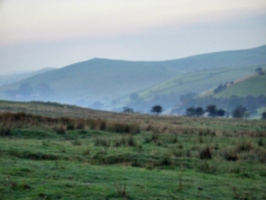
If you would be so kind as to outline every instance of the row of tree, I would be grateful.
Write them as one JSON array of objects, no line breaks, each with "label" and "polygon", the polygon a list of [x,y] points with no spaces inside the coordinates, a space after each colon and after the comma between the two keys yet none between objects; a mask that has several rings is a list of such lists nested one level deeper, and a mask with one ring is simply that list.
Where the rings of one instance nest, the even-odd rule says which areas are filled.
[{"label": "row of tree", "polygon": [[218,117],[223,117],[225,114],[226,113],[225,110],[221,109],[217,109],[216,105],[208,105],[205,110],[201,107],[196,107],[198,108],[192,107],[190,107],[186,109],[186,116],[201,116],[205,114],[206,113],[208,113],[208,116],[213,117],[220,116]]},{"label": "row of tree", "polygon": [[231,113],[237,106],[241,105],[246,108],[251,115],[253,115],[257,113],[257,109],[259,108],[266,107],[266,96],[263,95],[255,96],[250,95],[246,97],[241,97],[234,95],[229,98],[216,98],[212,96],[203,97],[199,98],[195,98],[195,94],[193,93],[189,93],[186,95],[181,96],[180,101],[181,99],[181,105],[178,106],[178,108],[172,110],[172,114],[185,114],[186,110],[185,112],[184,108],[196,107],[194,108],[201,107],[205,107],[209,105],[215,105]]},{"label": "row of tree", "polygon": [[[223,109],[217,109],[216,105],[208,105],[205,110],[201,107],[190,107],[186,109],[186,116],[195,117],[199,117],[205,115],[211,117],[225,117],[223,116],[229,117],[230,114]],[[248,110],[243,106],[241,105],[237,106],[236,106],[234,110],[231,112],[231,116],[234,118],[245,119],[243,118],[248,118],[249,116]],[[155,105],[151,108],[151,112],[156,114],[160,114],[163,110],[162,106],[160,105]],[[134,113],[134,111],[132,108],[128,107],[124,107],[123,110],[123,112],[128,113]],[[266,112],[263,112],[261,117],[262,119],[266,119]]]}]

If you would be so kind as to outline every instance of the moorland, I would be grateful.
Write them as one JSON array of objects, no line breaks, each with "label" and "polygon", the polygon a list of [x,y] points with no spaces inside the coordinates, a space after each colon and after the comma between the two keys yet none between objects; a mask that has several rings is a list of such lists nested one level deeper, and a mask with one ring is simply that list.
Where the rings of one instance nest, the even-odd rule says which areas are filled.
[{"label": "moorland", "polygon": [[61,199],[175,199],[266,199],[266,138],[266,120],[251,120],[218,118],[163,116],[132,113],[120,113],[100,111],[57,103],[0,101],[0,199],[9,200],[16,199],[44,199],[48,200]]}]

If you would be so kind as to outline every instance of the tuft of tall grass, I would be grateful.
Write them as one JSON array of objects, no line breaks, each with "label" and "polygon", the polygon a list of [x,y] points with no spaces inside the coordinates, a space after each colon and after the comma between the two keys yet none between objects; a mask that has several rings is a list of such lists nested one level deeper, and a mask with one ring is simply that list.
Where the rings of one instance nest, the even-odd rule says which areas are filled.
[{"label": "tuft of tall grass", "polygon": [[212,153],[210,147],[206,147],[202,149],[201,149],[199,153],[200,157],[200,159],[211,159],[212,157]]}]

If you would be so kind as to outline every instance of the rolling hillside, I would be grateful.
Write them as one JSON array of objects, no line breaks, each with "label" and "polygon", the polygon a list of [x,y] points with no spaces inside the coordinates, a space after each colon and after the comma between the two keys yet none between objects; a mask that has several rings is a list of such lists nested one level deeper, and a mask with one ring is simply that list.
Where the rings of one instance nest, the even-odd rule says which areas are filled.
[{"label": "rolling hillside", "polygon": [[266,97],[266,75],[255,75],[248,78],[241,80],[230,86],[226,88],[222,91],[215,95],[213,95],[217,98],[228,98],[234,95],[236,95],[240,97],[245,97],[250,95],[255,96],[265,95]]},{"label": "rolling hillside", "polygon": [[[243,50],[223,52],[200,55],[176,60],[151,62],[145,61],[130,61],[99,59],[94,59],[74,64],[42,74],[37,75],[10,85],[0,87],[0,98],[8,100],[18,100],[27,101],[31,100],[54,101],[98,108],[107,109],[111,109],[120,105],[118,99],[122,96],[129,95],[138,91],[143,90],[140,94],[148,100],[150,94],[154,95],[158,95],[175,92],[180,94],[189,91],[200,91],[205,90],[225,81],[230,81],[250,73],[255,67],[266,64],[266,46],[247,50]],[[229,72],[234,69],[236,73]]]},{"label": "rolling hillside", "polygon": [[[250,77],[255,76],[255,69],[259,66],[250,66],[248,67],[237,67],[214,69],[203,70],[195,72],[192,72],[180,75],[172,79],[136,93],[139,97],[138,101],[132,101],[129,96],[125,96],[122,100],[119,106],[124,104],[137,110],[143,112],[147,112],[150,107],[155,104],[159,104],[163,106],[165,110],[170,109],[179,105],[182,107],[179,97],[190,93],[195,95],[204,96],[213,94],[213,89],[217,88],[220,85],[228,84],[244,77]],[[253,86],[243,85],[241,89],[237,92],[233,91],[228,95],[238,94],[240,92],[247,94],[251,94],[255,93],[259,95],[265,94],[265,83],[264,78],[260,77],[262,80],[253,84]],[[266,65],[264,65],[259,67],[266,69]],[[249,88],[255,87],[255,84],[257,89],[253,90]]]},{"label": "rolling hillside", "polygon": [[17,73],[4,75],[0,75],[0,86],[14,83],[30,77],[43,73],[53,70],[55,69],[53,68],[45,68],[40,70],[29,72],[21,73]]}]

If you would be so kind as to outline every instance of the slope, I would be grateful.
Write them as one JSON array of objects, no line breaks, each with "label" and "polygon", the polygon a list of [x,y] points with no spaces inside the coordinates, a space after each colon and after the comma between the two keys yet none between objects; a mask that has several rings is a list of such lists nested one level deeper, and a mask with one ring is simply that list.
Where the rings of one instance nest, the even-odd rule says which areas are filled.
[{"label": "slope", "polygon": [[[14,100],[40,100],[55,101],[67,103],[71,103],[86,106],[92,106],[93,102],[101,101],[97,105],[105,104],[110,106],[112,101],[118,97],[138,91],[166,81],[177,76],[183,77],[184,80],[188,78],[183,74],[201,70],[205,75],[204,70],[211,69],[215,71],[225,67],[231,67],[248,68],[266,63],[266,46],[252,49],[214,53],[195,56],[182,59],[166,61],[130,61],[99,59],[94,59],[74,64],[55,70],[29,78],[11,85],[0,87],[0,98]],[[182,91],[189,91],[185,87]],[[195,84],[193,87],[196,89]]]},{"label": "slope", "polygon": [[14,83],[30,77],[43,73],[53,70],[55,69],[53,68],[46,68],[42,69],[35,71],[21,73],[17,73],[2,75],[0,75],[0,86]]},{"label": "slope", "polygon": [[266,97],[266,75],[255,75],[248,77],[238,81],[235,83],[231,85],[215,95],[214,96],[214,97],[219,98],[228,98],[234,95],[241,97],[246,97],[250,95],[255,96],[265,95]]}]

